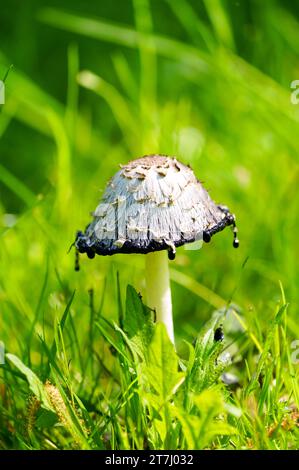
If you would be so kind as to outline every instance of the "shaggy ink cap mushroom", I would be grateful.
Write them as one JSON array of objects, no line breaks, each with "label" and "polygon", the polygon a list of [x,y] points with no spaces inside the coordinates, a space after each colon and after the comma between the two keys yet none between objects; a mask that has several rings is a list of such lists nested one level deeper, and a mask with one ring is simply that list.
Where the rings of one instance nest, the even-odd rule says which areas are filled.
[{"label": "shaggy ink cap mushroom", "polygon": [[174,259],[176,247],[202,239],[206,242],[210,241],[212,236],[229,225],[234,226],[234,246],[238,247],[238,241],[236,235],[235,218],[225,206],[216,205],[196,177],[191,168],[170,157],[161,155],[149,155],[130,162],[122,167],[109,182],[101,202],[93,214],[94,219],[87,227],[85,233],[78,232],[75,244],[80,253],[87,253],[88,257],[92,258],[96,255],[111,255],[119,253],[140,253],[145,254],[162,250],[168,250],[169,259]]},{"label": "shaggy ink cap mushroom", "polygon": [[109,182],[100,203],[93,214],[93,219],[84,232],[78,232],[75,242],[76,252],[85,253],[90,259],[97,255],[113,255],[119,253],[137,253],[146,254],[145,261],[146,289],[148,306],[156,310],[157,320],[164,323],[170,338],[174,343],[171,295],[167,254],[169,259],[175,259],[176,247],[202,239],[206,242],[210,241],[212,236],[229,225],[233,226],[234,239],[233,246],[238,247],[237,230],[234,216],[227,207],[215,204],[189,167],[175,159],[164,155],[148,155],[130,162],[122,167]]}]

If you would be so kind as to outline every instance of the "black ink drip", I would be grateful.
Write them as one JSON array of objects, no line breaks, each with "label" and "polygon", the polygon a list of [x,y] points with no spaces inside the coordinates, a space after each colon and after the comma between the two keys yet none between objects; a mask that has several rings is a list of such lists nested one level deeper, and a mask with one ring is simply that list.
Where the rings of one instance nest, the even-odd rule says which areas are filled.
[{"label": "black ink drip", "polygon": [[77,248],[75,251],[75,271],[79,271],[80,270],[79,257],[79,252]]}]

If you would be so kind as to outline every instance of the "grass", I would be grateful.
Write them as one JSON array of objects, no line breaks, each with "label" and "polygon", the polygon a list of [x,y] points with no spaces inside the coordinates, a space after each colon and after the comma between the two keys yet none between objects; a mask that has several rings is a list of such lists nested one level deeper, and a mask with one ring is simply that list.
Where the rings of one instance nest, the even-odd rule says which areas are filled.
[{"label": "grass", "polygon": [[[286,2],[270,1],[266,5],[249,2],[247,7],[218,0],[212,2],[127,0],[116,12],[112,6],[83,7],[78,0],[70,12],[62,1],[57,8],[31,1],[30,18],[15,17],[16,28],[0,51],[0,77],[4,77],[11,63],[15,65],[6,78],[6,104],[1,106],[0,219],[0,339],[5,349],[5,362],[0,367],[0,449],[18,449],[298,449],[299,372],[295,342],[299,338],[298,299],[298,138],[299,107],[290,103],[290,82],[298,78],[298,8]],[[214,237],[212,243],[196,251],[180,249],[171,267],[177,353],[137,293],[144,291],[143,257],[120,255],[92,260],[81,257],[81,271],[74,272],[74,252],[67,253],[77,229],[85,227],[107,181],[122,163],[143,154],[155,152],[170,154],[191,165],[214,199],[228,205],[237,215],[241,244],[239,250],[231,249],[232,237],[228,230]],[[214,342],[214,330],[223,325],[224,342]],[[24,42],[25,58],[19,47],[20,37]],[[12,16],[8,6],[3,15]]]}]

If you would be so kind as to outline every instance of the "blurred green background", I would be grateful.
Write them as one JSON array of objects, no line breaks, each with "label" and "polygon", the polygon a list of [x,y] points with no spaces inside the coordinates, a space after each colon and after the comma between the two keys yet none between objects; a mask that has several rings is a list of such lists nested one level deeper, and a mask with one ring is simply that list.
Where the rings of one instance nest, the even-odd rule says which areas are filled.
[{"label": "blurred green background", "polygon": [[60,314],[71,293],[77,289],[72,308],[80,345],[86,342],[89,302],[88,289],[94,289],[96,306],[108,317],[117,319],[116,274],[118,270],[123,295],[128,282],[143,291],[143,256],[118,255],[110,258],[98,257],[92,261],[82,256],[80,273],[74,273],[74,252],[67,254],[76,231],[86,226],[108,180],[117,170],[119,164],[148,153],[166,153],[190,164],[215,201],[228,205],[237,216],[240,244],[239,250],[232,249],[232,234],[227,229],[198,251],[179,250],[171,269],[176,334],[178,338],[192,338],[213,311],[231,300],[240,307],[248,326],[259,337],[272,319],[281,294],[280,281],[290,306],[288,321],[290,338],[298,338],[298,202],[299,106],[291,103],[291,81],[299,78],[299,4],[291,1],[157,0],[125,0],[108,2],[11,0],[2,4],[0,22],[0,79],[13,64],[6,81],[6,101],[0,111],[0,222],[1,250],[0,281],[1,339],[9,351],[25,356],[29,344],[37,353],[40,347],[36,333],[51,337],[54,318]]}]

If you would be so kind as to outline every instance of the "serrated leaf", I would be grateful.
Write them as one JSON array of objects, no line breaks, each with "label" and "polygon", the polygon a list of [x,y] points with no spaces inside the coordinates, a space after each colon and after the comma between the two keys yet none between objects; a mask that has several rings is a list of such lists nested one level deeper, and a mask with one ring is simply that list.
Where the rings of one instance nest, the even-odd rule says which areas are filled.
[{"label": "serrated leaf", "polygon": [[42,407],[50,411],[54,412],[51,404],[49,400],[43,384],[34,372],[29,368],[16,356],[7,352],[6,358],[15,365],[16,368],[26,376],[29,386],[29,387],[32,392],[41,403]]}]

